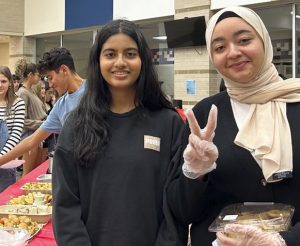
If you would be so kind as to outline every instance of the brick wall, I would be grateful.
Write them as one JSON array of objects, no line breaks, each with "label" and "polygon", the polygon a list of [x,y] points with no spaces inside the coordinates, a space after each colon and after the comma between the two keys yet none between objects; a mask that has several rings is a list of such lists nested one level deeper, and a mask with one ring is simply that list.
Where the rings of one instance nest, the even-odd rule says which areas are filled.
[{"label": "brick wall", "polygon": [[1,0],[0,3],[1,14],[0,17],[0,34],[9,33],[21,33],[21,35],[24,31],[24,0]]}]

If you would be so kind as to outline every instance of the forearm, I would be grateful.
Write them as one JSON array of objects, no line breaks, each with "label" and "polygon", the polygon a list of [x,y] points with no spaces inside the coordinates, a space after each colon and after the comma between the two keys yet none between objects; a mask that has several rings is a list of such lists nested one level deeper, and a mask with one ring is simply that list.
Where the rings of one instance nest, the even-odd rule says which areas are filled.
[{"label": "forearm", "polygon": [[21,156],[26,152],[32,149],[37,146],[45,139],[51,134],[39,128],[31,135],[23,140],[18,144],[10,151],[7,154],[0,156],[0,165],[2,165],[8,162]]},{"label": "forearm", "polygon": [[28,139],[31,137],[29,137],[27,138],[26,138],[18,144],[11,150],[5,154],[1,156],[0,157],[0,165],[2,165],[8,162],[21,156],[26,152],[33,148],[34,146],[30,139]]}]

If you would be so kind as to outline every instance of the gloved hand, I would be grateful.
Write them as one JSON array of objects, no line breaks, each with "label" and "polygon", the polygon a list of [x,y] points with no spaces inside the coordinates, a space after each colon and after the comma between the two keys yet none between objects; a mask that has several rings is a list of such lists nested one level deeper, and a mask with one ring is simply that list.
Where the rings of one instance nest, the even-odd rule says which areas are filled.
[{"label": "gloved hand", "polygon": [[227,237],[224,233],[220,232],[217,233],[217,240],[218,246],[275,246],[286,246],[285,242],[279,233],[264,232],[259,228],[255,226],[245,225],[231,224],[225,225],[225,233],[233,234],[236,236],[233,238]]},{"label": "gloved hand", "polygon": [[203,129],[200,128],[192,110],[187,112],[187,118],[191,132],[189,138],[189,142],[183,154],[184,160],[183,168],[183,172],[187,177],[192,178],[196,178],[206,174],[216,168],[216,164],[215,162],[218,157],[218,149],[212,141],[214,136],[217,123],[217,107],[214,105],[212,105],[208,118],[207,124],[205,128]]}]

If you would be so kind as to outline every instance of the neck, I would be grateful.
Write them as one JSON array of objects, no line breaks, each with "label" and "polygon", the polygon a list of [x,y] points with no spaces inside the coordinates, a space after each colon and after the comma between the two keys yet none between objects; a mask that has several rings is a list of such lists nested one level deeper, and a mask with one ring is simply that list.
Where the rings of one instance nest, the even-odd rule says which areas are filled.
[{"label": "neck", "polygon": [[111,111],[115,113],[124,113],[128,112],[132,110],[136,107],[134,103],[134,99],[135,97],[134,93],[131,92],[127,93],[123,91],[121,92],[116,92],[112,93],[112,98]]},{"label": "neck", "polygon": [[28,80],[24,80],[23,85],[25,88],[30,89],[32,87],[32,83]]},{"label": "neck", "polygon": [[84,79],[80,77],[76,72],[74,75],[72,75],[70,79],[71,81],[70,85],[68,89],[68,93],[72,93],[76,91],[82,84],[84,80]]},{"label": "neck", "polygon": [[0,95],[0,105],[6,105],[5,95]]}]

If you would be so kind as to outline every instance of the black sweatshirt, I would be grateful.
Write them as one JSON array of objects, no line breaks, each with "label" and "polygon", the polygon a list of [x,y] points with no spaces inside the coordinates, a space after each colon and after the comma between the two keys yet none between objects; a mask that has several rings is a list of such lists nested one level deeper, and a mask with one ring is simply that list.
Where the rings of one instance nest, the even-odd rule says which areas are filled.
[{"label": "black sweatshirt", "polygon": [[53,181],[53,194],[54,198],[53,221],[54,232],[57,244],[62,246],[75,245],[87,246],[91,245],[116,246],[185,246],[187,237],[187,227],[182,225],[175,221],[166,198],[166,191],[182,163],[182,152],[181,135],[184,125],[178,114],[171,110],[167,109],[151,112],[147,110],[136,109],[130,112],[123,114],[110,113],[108,120],[112,136],[104,156],[98,156],[92,168],[81,167],[74,159],[72,154],[74,140],[73,129],[73,120],[70,116],[65,124],[59,138],[54,158]]}]

